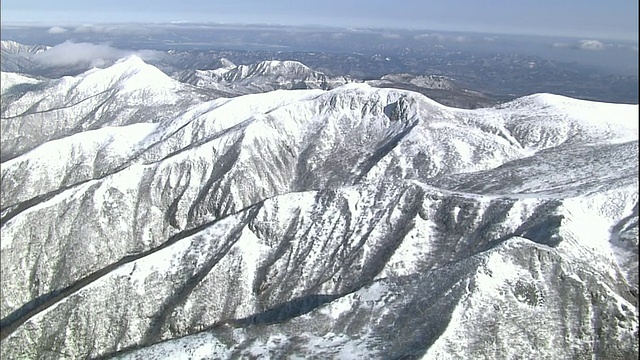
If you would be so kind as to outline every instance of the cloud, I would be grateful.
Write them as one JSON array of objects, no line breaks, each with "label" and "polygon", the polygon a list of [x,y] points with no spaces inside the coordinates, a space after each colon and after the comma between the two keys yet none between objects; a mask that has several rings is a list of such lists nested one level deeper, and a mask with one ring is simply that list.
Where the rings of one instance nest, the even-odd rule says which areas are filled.
[{"label": "cloud", "polygon": [[55,26],[48,29],[48,33],[51,34],[59,34],[67,32],[68,30],[62,27],[56,26]]},{"label": "cloud", "polygon": [[108,63],[133,54],[137,55],[143,59],[148,60],[153,59],[164,53],[157,51],[149,50],[145,50],[133,52],[115,48],[105,44],[77,43],[67,41],[52,47],[46,51],[34,55],[30,58],[44,66],[53,67],[71,66],[78,65],[103,66]]},{"label": "cloud", "polygon": [[104,32],[105,27],[103,26],[89,24],[85,24],[79,26],[72,30],[75,32],[78,33],[99,33]]},{"label": "cloud", "polygon": [[572,43],[560,42],[556,42],[550,45],[551,47],[561,49],[583,50],[588,51],[601,51],[609,49],[623,48],[628,49],[630,48],[629,45],[610,43],[604,43],[598,40],[591,39],[593,40],[581,40],[577,42]]},{"label": "cloud", "polygon": [[163,30],[159,28],[147,27],[139,25],[133,24],[104,25],[90,24],[83,24],[73,29],[73,32],[81,34],[88,34],[92,33],[101,34],[113,34],[126,35],[130,34],[137,35],[145,35],[157,33]]},{"label": "cloud", "polygon": [[469,41],[469,38],[465,36],[459,36],[449,35],[437,33],[425,33],[427,34],[422,34],[414,36],[414,40],[433,40],[437,42],[448,42],[463,43]]},{"label": "cloud", "polygon": [[579,45],[580,49],[587,50],[592,50],[597,51],[604,50],[605,48],[605,44],[597,40],[582,40]]}]

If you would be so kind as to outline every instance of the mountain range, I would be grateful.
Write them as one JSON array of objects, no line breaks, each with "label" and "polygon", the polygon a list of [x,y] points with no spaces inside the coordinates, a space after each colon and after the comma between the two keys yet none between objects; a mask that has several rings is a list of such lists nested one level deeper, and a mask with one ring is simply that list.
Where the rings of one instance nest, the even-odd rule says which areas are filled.
[{"label": "mountain range", "polygon": [[193,71],[175,79],[134,55],[110,65],[57,79],[3,71],[1,119],[1,353],[3,358],[169,358],[518,359],[629,359],[638,357],[638,105],[598,103],[550,94],[534,94],[492,107],[468,110],[443,105],[417,92],[323,76],[298,62],[265,62],[249,66],[227,63],[217,70]]},{"label": "mountain range", "polygon": [[[396,88],[419,92],[444,104],[457,107],[472,108],[492,106],[505,96],[496,96],[472,90],[466,86],[443,75],[420,75],[404,73],[386,75],[374,80],[365,80],[349,76],[335,75],[331,76],[313,69],[298,61],[290,60],[267,60],[238,65],[225,58],[206,53],[178,52],[170,50],[162,52],[147,51],[145,61],[180,82],[207,89],[218,97],[231,97],[283,89],[320,89],[327,90],[352,82],[365,82],[371,86]],[[66,58],[65,52],[79,51],[71,49],[64,50],[57,49],[52,57],[59,60],[51,61],[45,52],[52,47],[41,45],[25,45],[9,40],[2,40],[0,44],[3,56],[0,63],[2,71],[20,73],[40,78],[59,78],[65,76],[75,76],[96,67],[104,68],[114,64],[122,54],[131,53],[123,50],[90,44],[80,44],[84,53],[96,52],[95,56],[88,55],[69,63],[73,57]]]}]

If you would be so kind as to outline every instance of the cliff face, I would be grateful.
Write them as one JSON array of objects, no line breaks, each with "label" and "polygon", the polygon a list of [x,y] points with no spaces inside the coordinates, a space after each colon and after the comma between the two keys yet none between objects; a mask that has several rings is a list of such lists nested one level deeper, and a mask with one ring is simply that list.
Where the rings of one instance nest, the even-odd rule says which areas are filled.
[{"label": "cliff face", "polygon": [[206,93],[173,80],[133,56],[110,67],[56,80],[39,80],[3,73],[2,110],[2,301],[2,358],[89,358],[115,355],[136,358],[332,357],[337,358],[512,358],[526,353],[541,358],[633,358],[637,357],[638,225],[638,107],[581,101],[548,94],[532,95],[495,108],[464,110],[446,107],[414,92],[350,84],[330,90],[282,90],[225,99],[207,97]]}]

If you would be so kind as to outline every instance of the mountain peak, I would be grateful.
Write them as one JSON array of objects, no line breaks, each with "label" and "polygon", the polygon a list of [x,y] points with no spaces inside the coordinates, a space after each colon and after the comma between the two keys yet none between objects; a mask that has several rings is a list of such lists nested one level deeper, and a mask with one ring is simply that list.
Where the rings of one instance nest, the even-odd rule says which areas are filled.
[{"label": "mountain peak", "polygon": [[218,60],[216,68],[234,68],[237,66],[233,62],[225,58],[222,58]]},{"label": "mountain peak", "polygon": [[82,81],[92,83],[99,87],[119,86],[123,91],[133,91],[146,88],[159,89],[174,89],[179,83],[174,80],[153,65],[148,64],[137,55],[130,55],[119,60],[114,64],[103,69],[95,68],[84,73]]}]

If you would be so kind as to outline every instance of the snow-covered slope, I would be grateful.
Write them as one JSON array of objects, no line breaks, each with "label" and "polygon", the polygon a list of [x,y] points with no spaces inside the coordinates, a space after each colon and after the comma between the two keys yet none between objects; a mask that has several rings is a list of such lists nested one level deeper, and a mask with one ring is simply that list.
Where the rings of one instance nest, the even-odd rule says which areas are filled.
[{"label": "snow-covered slope", "polygon": [[594,103],[546,94],[532,95],[495,108],[464,110],[444,106],[416,93],[352,83],[329,90],[282,90],[229,98],[206,98],[194,88],[174,81],[137,58],[127,58],[106,69],[95,69],[77,77],[37,82],[11,74],[2,75],[19,86],[3,87],[1,216],[2,358],[81,358],[120,355],[132,358],[401,358],[511,358],[530,353],[536,358],[629,358],[637,355],[638,237],[638,106]]},{"label": "snow-covered slope", "polygon": [[[3,86],[2,123],[2,161],[14,158],[48,141],[62,138],[86,130],[93,130],[106,126],[118,126],[140,123],[157,122],[175,117],[186,107],[199,102],[198,95],[190,91],[188,87],[172,79],[156,68],[145,63],[138,56],[130,56],[105,69],[93,69],[78,76],[50,80],[36,87]],[[16,75],[3,74],[3,79],[16,77]]]},{"label": "snow-covered slope", "polygon": [[409,74],[390,74],[381,77],[379,80],[370,80],[365,82],[372,86],[381,87],[390,86],[398,84],[412,85],[417,87],[426,89],[449,90],[454,89],[455,85],[453,85],[452,81],[446,77],[433,75],[429,76],[421,75],[417,76]]},{"label": "snow-covered slope", "polygon": [[33,67],[34,63],[29,59],[32,55],[41,53],[49,49],[49,46],[41,45],[25,45],[9,40],[2,40],[0,43],[0,67],[3,72],[21,72]]},{"label": "snow-covered slope", "polygon": [[10,40],[2,40],[0,43],[0,48],[3,53],[12,54],[26,53],[35,54],[45,51],[51,47],[43,45],[26,45]]},{"label": "snow-covered slope", "polygon": [[180,81],[204,88],[222,91],[237,95],[264,92],[279,89],[331,89],[353,81],[346,77],[329,77],[322,73],[313,70],[298,61],[282,61],[270,60],[248,65],[242,65],[236,66],[228,61],[221,61],[221,67],[213,70],[190,70],[178,75]]},{"label": "snow-covered slope", "polygon": [[[1,91],[1,95],[7,95],[8,91],[13,88],[15,89],[18,88],[22,85],[29,85],[38,84],[40,81],[31,77],[16,73],[6,72],[2,72],[0,81]],[[3,103],[3,109],[5,104],[7,103]]]}]

